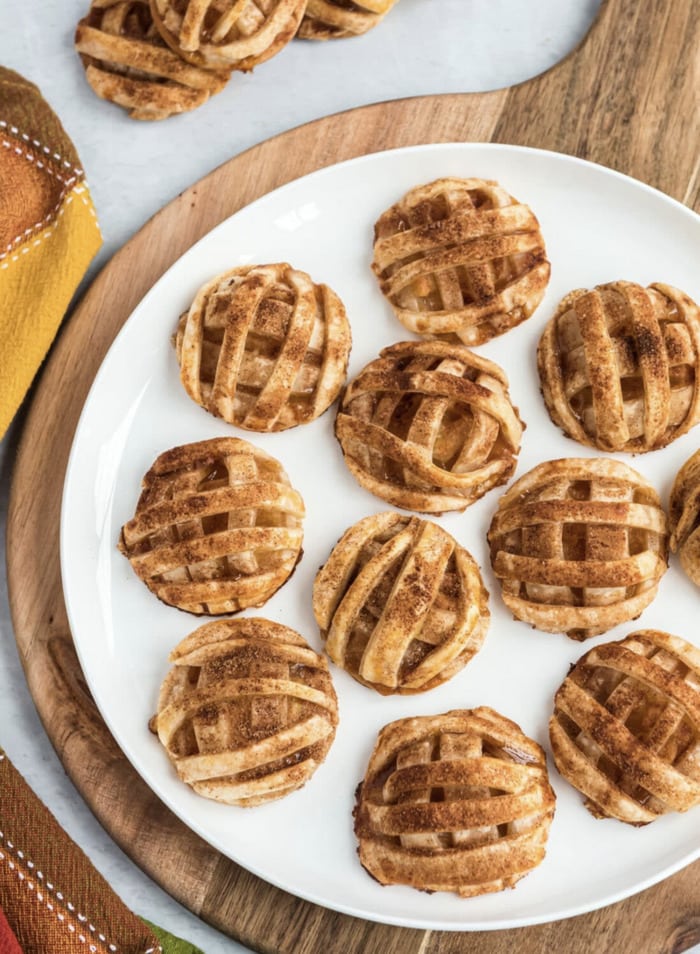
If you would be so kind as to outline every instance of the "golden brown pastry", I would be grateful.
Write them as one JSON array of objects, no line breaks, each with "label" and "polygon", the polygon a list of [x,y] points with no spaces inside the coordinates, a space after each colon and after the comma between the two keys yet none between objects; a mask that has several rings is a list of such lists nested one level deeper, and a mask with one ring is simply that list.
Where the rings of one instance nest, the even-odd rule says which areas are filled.
[{"label": "golden brown pastry", "polygon": [[475,560],[452,536],[435,523],[391,511],[363,518],[345,533],[317,575],[313,591],[313,609],[329,657],[361,683],[384,694],[423,692],[443,683],[463,667],[481,647],[489,624],[488,597]]},{"label": "golden brown pastry", "polygon": [[700,586],[700,449],[684,463],[676,476],[670,496],[669,521],[671,534],[670,541],[671,550],[678,553],[681,565],[687,576],[696,584]]},{"label": "golden brown pastry", "polygon": [[444,178],[412,189],[397,203],[382,214],[376,223],[373,268],[383,293],[402,324],[416,334],[477,346],[521,323],[531,315],[543,297],[549,278],[550,268],[538,222],[530,208],[514,199],[497,182],[479,179]]},{"label": "golden brown pastry", "polygon": [[303,39],[323,40],[345,38],[363,34],[377,25],[398,0],[309,0],[298,31],[297,36]]},{"label": "golden brown pastry", "polygon": [[502,496],[488,532],[492,566],[501,583],[503,599],[515,617],[547,632],[562,632],[578,640],[602,633],[622,622],[636,618],[656,595],[658,584],[667,567],[667,521],[657,493],[644,477],[622,462],[595,457],[591,459],[563,459],[541,463],[518,480]]},{"label": "golden brown pastry", "polygon": [[523,426],[509,398],[507,377],[500,367],[463,347],[438,341],[398,343],[384,350],[346,388],[336,419],[336,433],[349,469],[360,485],[385,501],[406,509],[434,513],[464,509],[493,487],[508,480],[516,466]]},{"label": "golden brown pastry", "polygon": [[355,813],[355,828],[362,866],[381,884],[402,884],[426,891],[450,891],[466,898],[511,887],[543,860],[556,797],[549,783],[544,751],[513,722],[487,707],[472,710],[455,710],[442,715],[401,719],[382,728],[358,792]]},{"label": "golden brown pastry", "polygon": [[168,46],[189,62],[206,69],[231,69],[248,71],[275,55],[294,37],[306,7],[306,0],[150,0],[151,9],[157,28]]},{"label": "golden brown pastry", "polygon": [[217,438],[176,447],[161,454],[144,477],[135,515],[122,529],[118,547],[129,560],[136,574],[161,601],[194,614],[220,615],[262,605],[288,578],[301,556],[304,503],[277,460],[246,441],[235,438]]},{"label": "golden brown pastry", "polygon": [[689,430],[700,420],[700,309],[687,295],[667,285],[657,283],[646,288],[631,282],[619,281],[598,286],[590,291],[580,289],[567,295],[546,327],[538,346],[538,367],[543,397],[552,421],[580,443],[608,451],[644,452],[663,447]]},{"label": "golden brown pastry", "polygon": [[305,784],[325,758],[334,739],[338,718],[337,699],[325,659],[312,650],[298,633],[283,625],[260,617],[208,622],[184,639],[169,656],[173,666],[161,686],[157,714],[151,721],[151,729],[156,732],[180,778],[201,795],[229,804],[250,807],[285,796]]},{"label": "golden brown pastry", "polygon": [[635,825],[643,825],[670,811],[685,811],[700,804],[700,650],[682,639],[657,630],[641,630],[620,641],[599,645],[584,655],[572,669],[555,696],[555,710],[550,722],[550,737],[554,759],[560,773],[586,797],[585,805],[595,817],[611,817]]},{"label": "golden brown pastry", "polygon": [[344,383],[351,344],[350,328],[342,302],[328,286],[315,284],[307,274],[285,263],[237,267],[207,282],[197,294],[189,310],[180,319],[175,342],[183,385],[190,397],[207,410],[230,423],[255,431],[278,431],[314,420],[334,401]]},{"label": "golden brown pastry", "polygon": [[75,45],[85,67],[88,82],[98,96],[124,107],[133,119],[156,120],[194,109],[223,88],[229,77],[229,71],[209,71],[200,69],[184,61],[166,46],[155,28],[147,0],[93,0],[88,15],[79,22],[75,37]]}]

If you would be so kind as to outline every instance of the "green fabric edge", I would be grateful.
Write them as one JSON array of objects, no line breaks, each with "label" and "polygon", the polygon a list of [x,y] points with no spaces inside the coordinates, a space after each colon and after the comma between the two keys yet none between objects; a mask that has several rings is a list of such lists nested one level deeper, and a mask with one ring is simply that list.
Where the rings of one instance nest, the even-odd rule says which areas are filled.
[{"label": "green fabric edge", "polygon": [[173,935],[144,918],[140,918],[153,932],[158,938],[161,944],[164,954],[206,954],[202,950],[189,942]]}]

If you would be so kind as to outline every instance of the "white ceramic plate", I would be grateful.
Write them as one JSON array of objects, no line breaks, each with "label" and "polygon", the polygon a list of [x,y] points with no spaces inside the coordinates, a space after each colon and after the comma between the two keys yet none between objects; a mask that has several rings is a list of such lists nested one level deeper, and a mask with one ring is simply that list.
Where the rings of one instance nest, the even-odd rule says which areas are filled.
[{"label": "white ceramic plate", "polygon": [[[546,298],[529,321],[478,350],[504,367],[527,428],[516,477],[548,457],[592,456],[553,427],[540,399],[535,364],[536,342],[557,301],[569,290],[622,278],[646,284],[663,280],[699,299],[700,220],[685,207],[642,184],[601,167],[558,154],[493,144],[446,144],[376,154],[321,170],[263,197],[224,222],[183,255],[143,299],[112,345],[88,396],[74,440],[63,498],[61,553],[64,591],[72,630],[83,670],[105,721],[140,775],[174,812],[217,849],[262,878],[315,903],[372,920],[413,927],[461,930],[505,928],[569,917],[621,899],[671,874],[700,855],[698,813],[664,817],[643,829],[592,819],[578,794],[551,769],[558,800],[545,861],[511,891],[464,901],[444,892],[430,895],[404,887],[380,887],[359,865],[352,828],[353,796],[380,727],[395,718],[486,704],[504,713],[547,748],[547,727],[553,693],[584,648],[563,636],[540,633],[509,618],[489,566],[485,534],[501,490],[494,490],[464,513],[437,518],[476,556],[491,594],[492,623],[482,652],[451,681],[423,696],[381,697],[331,666],[340,702],[340,727],[328,758],[305,788],[282,800],[252,809],[227,807],[194,795],[177,777],[158,741],[148,730],[171,647],[203,621],[158,603],[116,549],[120,526],[133,515],[142,476],[161,450],[197,439],[237,433],[279,457],[307,504],[303,558],[291,580],[257,613],[293,626],[318,650],[322,646],[310,607],[313,576],[342,532],[362,516],[388,508],[352,480],[333,435],[334,408],[313,424],[269,436],[237,431],[198,408],[182,391],[170,338],[178,318],[203,282],[234,265],[287,260],[334,288],[346,303],[354,338],[349,374],[354,375],[386,345],[410,337],[385,304],[370,269],[373,222],[410,187],[444,175],[493,177],[538,215],[553,268]],[[654,601],[637,624],[626,624],[586,644],[620,638],[640,626],[656,627],[693,639],[699,595],[673,560]],[[698,445],[698,430],[663,450],[627,461],[648,477],[666,500],[676,470]]]}]

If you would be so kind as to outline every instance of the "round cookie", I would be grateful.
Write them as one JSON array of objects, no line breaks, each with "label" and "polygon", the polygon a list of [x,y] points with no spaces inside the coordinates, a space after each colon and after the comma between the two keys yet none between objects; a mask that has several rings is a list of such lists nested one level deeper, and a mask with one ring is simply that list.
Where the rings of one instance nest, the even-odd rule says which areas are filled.
[{"label": "round cookie", "polygon": [[622,462],[604,458],[572,459],[543,462],[519,479],[502,495],[488,531],[492,567],[501,584],[504,601],[515,617],[547,632],[561,632],[578,641],[604,632],[618,624],[636,618],[655,597],[660,579],[667,569],[668,547],[667,521],[657,493],[644,477]]},{"label": "round cookie", "polygon": [[435,513],[464,509],[491,488],[507,481],[515,468],[524,426],[510,400],[506,375],[499,366],[461,346],[439,341],[408,341],[387,347],[348,384],[338,411],[335,430],[348,467],[359,484],[386,502],[410,510]]},{"label": "round cookie", "polygon": [[160,454],[144,478],[134,517],[122,527],[118,548],[129,560],[136,574],[162,602],[194,614],[220,615],[262,605],[289,577],[302,554],[304,503],[277,459],[239,438],[215,438],[177,447]]},{"label": "round cookie", "polygon": [[250,807],[282,797],[303,786],[323,762],[334,739],[338,718],[337,698],[325,658],[314,652],[295,630],[262,617],[208,622],[184,639],[169,656],[173,666],[161,686],[157,713],[149,724],[162,743],[180,778],[202,796],[229,804]]},{"label": "round cookie", "polygon": [[443,715],[400,719],[381,730],[356,797],[355,826],[361,864],[380,884],[403,884],[425,891],[449,891],[467,898],[512,887],[543,860],[556,798],[549,782],[544,751],[514,723],[486,706],[471,710],[454,710]]},{"label": "round cookie", "polygon": [[315,578],[312,607],[329,657],[361,683],[383,694],[423,692],[441,684],[463,668],[481,647],[489,624],[488,595],[475,560],[452,536],[435,523],[389,511],[362,519],[344,534]]}]

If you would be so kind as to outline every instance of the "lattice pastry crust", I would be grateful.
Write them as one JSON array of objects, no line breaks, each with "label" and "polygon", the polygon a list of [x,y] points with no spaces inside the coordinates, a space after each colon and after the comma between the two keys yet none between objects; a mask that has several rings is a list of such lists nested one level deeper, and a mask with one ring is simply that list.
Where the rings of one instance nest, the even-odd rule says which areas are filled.
[{"label": "lattice pastry crust", "polygon": [[297,34],[300,38],[319,40],[346,38],[363,34],[377,25],[398,0],[309,0]]},{"label": "lattice pastry crust", "polygon": [[262,605],[288,578],[301,556],[304,503],[277,460],[244,440],[233,438],[216,438],[174,448],[160,455],[143,479],[135,516],[123,526],[118,548],[129,559],[135,572],[161,601],[194,614],[220,615]]},{"label": "lattice pastry crust", "polygon": [[658,495],[644,477],[625,464],[611,459],[563,459],[542,463],[520,478],[501,498],[488,533],[493,570],[501,582],[503,599],[516,618],[547,632],[563,632],[578,641],[604,632],[618,624],[636,618],[655,596],[660,579],[667,568],[667,522]]},{"label": "lattice pastry crust", "polygon": [[555,710],[550,723],[550,738],[556,767],[567,780],[586,796],[586,808],[597,817],[611,817],[635,825],[643,825],[670,811],[683,812],[700,804],[700,650],[679,637],[655,630],[641,630],[620,641],[600,645],[586,653],[573,668],[555,696]]},{"label": "lattice pastry crust", "polygon": [[162,684],[156,716],[150,721],[181,779],[200,795],[229,804],[250,807],[285,796],[305,784],[324,760],[333,742],[338,721],[337,699],[325,659],[312,650],[296,631],[261,617],[209,622],[189,635],[169,654],[173,667]]},{"label": "lattice pastry crust", "polygon": [[700,309],[687,295],[668,285],[655,284],[645,288],[631,282],[617,281],[588,290],[580,289],[567,295],[546,327],[538,346],[538,366],[543,396],[551,419],[569,436],[583,444],[609,451],[643,452],[663,447],[692,428],[700,419]]},{"label": "lattice pastry crust", "polygon": [[391,511],[363,518],[344,534],[317,575],[313,591],[313,609],[329,657],[361,683],[384,694],[423,692],[444,682],[464,667],[481,646],[489,623],[488,596],[475,560],[452,536],[434,523]]},{"label": "lattice pastry crust", "polygon": [[350,328],[342,302],[328,286],[315,284],[307,274],[285,263],[238,267],[218,276],[200,288],[189,310],[180,319],[175,341],[183,385],[190,397],[207,410],[233,424],[255,431],[278,431],[314,420],[330,406],[344,384],[351,343]]},{"label": "lattice pastry crust", "polygon": [[93,0],[89,14],[79,22],[75,37],[75,45],[85,67],[88,82],[97,95],[126,108],[133,119],[156,120],[194,109],[223,88],[229,77],[228,71],[205,71],[185,62],[164,44],[155,28],[147,0]]},{"label": "lattice pastry crust", "polygon": [[450,891],[466,898],[511,887],[542,861],[555,805],[555,795],[549,783],[544,751],[513,722],[487,707],[470,710],[454,710],[443,715],[401,719],[382,728],[357,795],[355,825],[361,864],[381,884],[402,884],[426,891]]},{"label": "lattice pastry crust", "polygon": [[306,0],[150,0],[151,10],[157,27],[165,42],[185,60],[207,69],[231,69],[248,71],[275,55],[294,37],[306,7]]},{"label": "lattice pastry crust", "polygon": [[673,551],[678,553],[681,565],[684,571],[693,582],[700,586],[700,450],[697,450],[682,466],[675,479],[670,496],[669,519],[671,533],[670,546]]},{"label": "lattice pastry crust", "polygon": [[516,326],[531,315],[543,297],[551,272],[538,222],[530,208],[516,200],[494,180],[444,178],[412,189],[397,203],[382,214],[376,223],[373,268],[383,292],[401,323],[414,333],[472,346],[480,344]]},{"label": "lattice pastry crust", "polygon": [[507,377],[500,367],[463,347],[438,341],[397,343],[383,350],[378,358],[368,364],[347,387],[336,419],[336,433],[350,471],[362,486],[385,501],[406,509],[433,513],[464,509],[494,486],[507,481],[516,466],[523,426],[509,398]]}]

